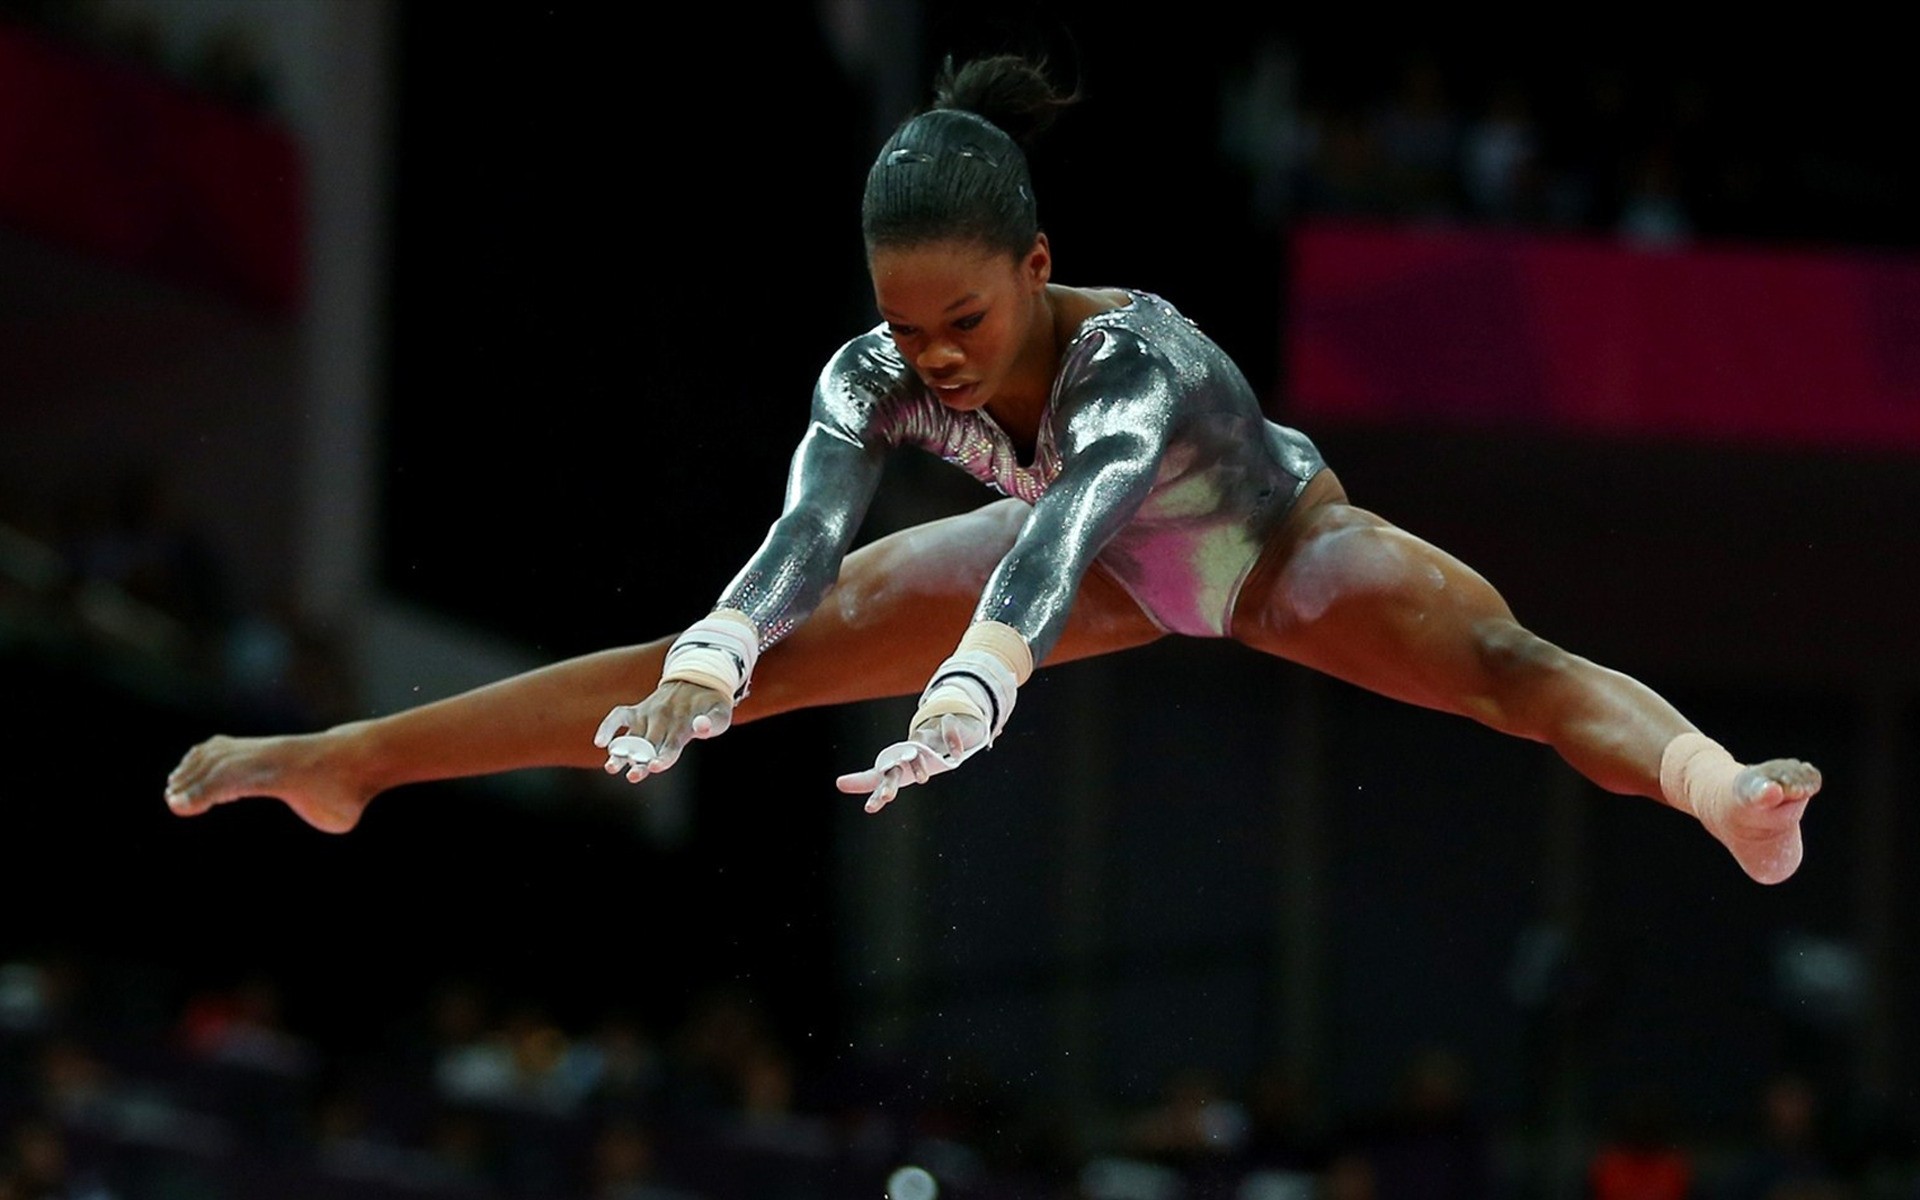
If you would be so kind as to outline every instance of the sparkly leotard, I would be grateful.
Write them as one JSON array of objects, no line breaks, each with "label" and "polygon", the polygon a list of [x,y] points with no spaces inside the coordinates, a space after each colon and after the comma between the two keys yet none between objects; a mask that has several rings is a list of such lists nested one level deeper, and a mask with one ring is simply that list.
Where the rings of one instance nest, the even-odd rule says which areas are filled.
[{"label": "sparkly leotard", "polygon": [[1003,621],[1023,634],[1039,661],[1057,640],[1085,572],[1096,560],[1164,630],[1199,636],[1225,636],[1238,592],[1270,532],[1324,461],[1305,435],[1266,420],[1248,383],[1227,354],[1170,304],[1151,293],[1130,290],[1128,303],[1086,318],[1066,347],[1041,423],[1032,464],[1021,464],[1011,439],[985,411],[959,412],[942,405],[897,350],[883,325],[849,342],[829,362],[816,385],[811,423],[792,461],[784,510],[758,551],[724,592],[719,606],[744,611],[770,646],[811,613],[832,583],[880,477],[885,453],[902,444],[925,448],[1033,510],[986,585],[974,619]]}]

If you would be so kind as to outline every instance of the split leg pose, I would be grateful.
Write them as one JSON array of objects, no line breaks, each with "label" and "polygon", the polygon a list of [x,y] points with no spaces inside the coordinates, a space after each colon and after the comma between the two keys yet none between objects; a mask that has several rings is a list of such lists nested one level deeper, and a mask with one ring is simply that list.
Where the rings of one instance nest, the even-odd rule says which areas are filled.
[{"label": "split leg pose", "polygon": [[[167,779],[166,799],[173,812],[187,817],[244,797],[277,796],[309,824],[330,833],[353,829],[371,798],[402,784],[476,776],[532,767],[602,767],[609,755],[592,735],[611,709],[632,714],[631,698],[654,689],[673,638],[573,658],[416,708],[311,734],[255,738],[214,737],[192,748]],[[730,711],[727,697],[687,682],[662,686],[657,716],[637,728],[653,736],[666,758],[695,736],[694,721],[704,715],[715,722],[711,731],[796,709],[915,694],[964,629],[984,581],[1014,540],[1026,507],[1006,500],[883,537],[848,557],[838,581],[814,614],[761,660],[751,695]],[[1057,663],[1146,644],[1162,634],[1110,578],[1095,572],[1083,584],[1061,642],[1046,661]]]},{"label": "split leg pose", "polygon": [[[1755,880],[1778,883],[1801,862],[1800,818],[1821,777],[1794,758],[1741,764],[1643,684],[1554,647],[1523,628],[1487,581],[1450,556],[1351,503],[1307,436],[1267,421],[1251,386],[1226,352],[1166,300],[1145,291],[1057,285],[1022,149],[1066,102],[1032,62],[991,57],[943,78],[939,103],[899,126],[870,168],[861,219],[880,324],[844,343],[821,372],[779,520],[708,616],[674,639],[572,660],[422,708],[301,738],[212,741],[194,749],[169,780],[169,804],[186,816],[246,795],[277,795],[321,829],[351,829],[373,794],[402,783],[542,765],[602,765],[635,781],[671,766],[688,742],[785,709],[920,693],[906,736],[838,783],[877,813],[904,788],[960,766],[1002,731],[1034,666],[1137,646],[1165,632],[1233,639],[1387,695],[1547,744],[1601,788],[1658,799],[1699,819]],[[1012,499],[893,536],[846,556],[888,453],[909,446],[939,455]]]},{"label": "split leg pose", "polygon": [[[245,739],[216,737],[192,749],[168,781],[168,803],[183,816],[249,796],[277,796],[317,829],[351,830],[374,795],[402,784],[540,766],[600,766],[607,753],[585,735],[609,709],[636,720],[670,763],[706,717],[716,734],[731,725],[806,707],[915,694],[962,630],[988,574],[1014,540],[1026,506],[1003,502],[888,536],[853,554],[824,604],[761,662],[752,695],[730,711],[725,696],[693,684],[671,684],[650,719],[619,703],[659,676],[671,639],[583,656],[412,710],[315,734]],[[1232,625],[1235,640],[1396,699],[1474,719],[1499,731],[1549,744],[1586,777],[1608,791],[1663,800],[1696,816],[1754,878],[1770,883],[1790,875],[1800,860],[1799,817],[1821,780],[1817,770],[1798,760],[1774,760],[1719,773],[1688,790],[1676,777],[1669,747],[1698,753],[1704,737],[1667,702],[1639,682],[1561,650],[1523,629],[1493,587],[1459,560],[1349,503],[1336,477],[1327,470],[1316,476],[1248,579]],[[1161,633],[1127,594],[1100,571],[1089,573],[1049,665],[1146,644]]]},{"label": "split leg pose", "polygon": [[1318,476],[1250,576],[1232,625],[1236,640],[1396,699],[1474,719],[1496,730],[1549,745],[1587,779],[1609,792],[1655,798],[1694,815],[1753,878],[1766,884],[1792,875],[1803,855],[1799,819],[1822,778],[1811,764],[1787,758],[1740,765],[1644,683],[1558,648],[1522,627],[1495,588],[1458,559],[1350,503],[1330,471]]}]

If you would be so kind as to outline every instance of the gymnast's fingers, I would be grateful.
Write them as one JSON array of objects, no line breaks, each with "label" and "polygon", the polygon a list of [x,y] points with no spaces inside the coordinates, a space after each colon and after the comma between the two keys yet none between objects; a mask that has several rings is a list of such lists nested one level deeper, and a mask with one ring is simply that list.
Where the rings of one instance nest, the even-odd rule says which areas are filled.
[{"label": "gymnast's fingers", "polygon": [[871,793],[877,789],[884,773],[880,768],[875,768],[862,771],[844,774],[838,777],[836,785],[841,792],[851,794]]},{"label": "gymnast's fingers", "polygon": [[615,707],[601,722],[594,736],[594,745],[601,748],[607,748],[616,735],[622,730],[633,727],[637,716],[637,706],[628,705]]},{"label": "gymnast's fingers", "polygon": [[879,785],[869,797],[864,807],[865,812],[872,814],[877,813],[895,798],[901,785],[896,771],[886,772]]},{"label": "gymnast's fingers", "polygon": [[653,743],[643,736],[625,735],[612,740],[608,747],[609,757],[605,769],[611,774],[625,773],[629,782],[638,782],[647,775],[657,754],[657,750]]}]

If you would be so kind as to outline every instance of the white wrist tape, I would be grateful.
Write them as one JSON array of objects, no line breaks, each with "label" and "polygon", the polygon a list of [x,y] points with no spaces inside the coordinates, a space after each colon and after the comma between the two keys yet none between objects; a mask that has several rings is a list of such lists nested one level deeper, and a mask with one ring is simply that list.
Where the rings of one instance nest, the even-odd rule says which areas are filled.
[{"label": "white wrist tape", "polygon": [[759,634],[752,622],[743,614],[733,610],[722,609],[695,623],[675,640],[665,658],[661,682],[686,681],[721,691],[737,703],[748,695],[751,676],[759,651]]},{"label": "white wrist tape", "polygon": [[1014,707],[1019,686],[1031,674],[1031,653],[1023,637],[1010,627],[996,622],[980,622],[969,628],[956,652],[936,669],[909,727],[917,730],[925,722],[951,713],[978,719],[988,729],[987,746],[1001,733]]}]

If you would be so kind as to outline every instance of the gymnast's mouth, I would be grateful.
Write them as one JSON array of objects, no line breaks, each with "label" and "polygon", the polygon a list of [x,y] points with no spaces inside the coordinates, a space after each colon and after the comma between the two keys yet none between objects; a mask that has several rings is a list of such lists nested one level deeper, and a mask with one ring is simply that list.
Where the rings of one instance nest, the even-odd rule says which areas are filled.
[{"label": "gymnast's mouth", "polygon": [[978,387],[977,381],[969,382],[942,382],[928,381],[928,385],[943,402],[951,403],[961,401],[970,397]]}]

